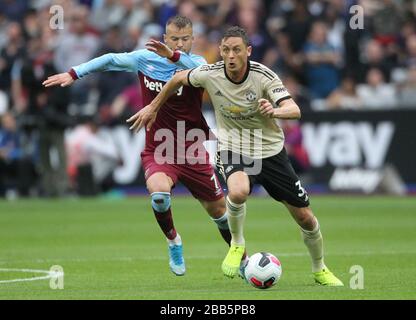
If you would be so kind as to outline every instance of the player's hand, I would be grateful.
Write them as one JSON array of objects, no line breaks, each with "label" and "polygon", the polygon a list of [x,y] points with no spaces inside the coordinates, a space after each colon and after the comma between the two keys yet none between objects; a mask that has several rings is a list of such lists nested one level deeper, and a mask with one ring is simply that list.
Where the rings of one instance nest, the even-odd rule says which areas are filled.
[{"label": "player's hand", "polygon": [[153,52],[157,54],[162,57],[169,58],[171,58],[172,57],[174,52],[165,44],[159,41],[152,39],[145,44],[146,49]]},{"label": "player's hand", "polygon": [[136,133],[144,126],[146,126],[146,130],[149,131],[156,119],[157,113],[154,109],[152,105],[148,105],[139,111],[131,117],[125,121],[128,123],[133,123],[130,127],[129,129],[134,131]]},{"label": "player's hand", "polygon": [[262,98],[263,99],[259,99],[259,110],[262,115],[266,117],[273,118],[274,116],[274,108],[272,104],[267,100]]},{"label": "player's hand", "polygon": [[72,77],[67,71],[66,73],[62,73],[50,76],[49,78],[42,83],[45,87],[49,87],[61,85],[59,86],[64,87],[71,85],[75,80]]}]

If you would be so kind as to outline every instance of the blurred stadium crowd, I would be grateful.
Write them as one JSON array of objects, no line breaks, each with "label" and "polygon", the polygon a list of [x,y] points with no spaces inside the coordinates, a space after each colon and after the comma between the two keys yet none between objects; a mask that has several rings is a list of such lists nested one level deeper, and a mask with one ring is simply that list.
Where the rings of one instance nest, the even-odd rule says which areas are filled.
[{"label": "blurred stadium crowd", "polygon": [[[391,109],[416,107],[416,2],[411,0],[200,0],[64,0],[60,1],[40,0],[0,0],[0,194],[12,198],[16,195],[65,196],[70,190],[84,157],[88,158],[88,150],[108,155],[116,163],[120,160],[94,138],[99,126],[113,126],[124,123],[125,118],[141,108],[141,96],[135,74],[117,72],[96,74],[78,81],[70,88],[56,88],[45,90],[40,83],[50,74],[67,71],[73,66],[109,52],[124,52],[144,48],[144,43],[150,38],[162,39],[165,23],[171,15],[180,14],[189,17],[194,23],[195,42],[193,52],[203,55],[210,64],[219,60],[218,44],[223,30],[231,25],[239,25],[247,29],[253,49],[252,59],[268,66],[280,76],[291,94],[305,112],[341,109]],[[50,24],[52,4],[63,7],[64,29],[53,29]],[[350,7],[359,4],[363,9],[364,29],[352,29]],[[105,190],[105,176],[100,186]],[[82,151],[78,142],[83,141]],[[291,126],[290,131],[299,132]]]}]

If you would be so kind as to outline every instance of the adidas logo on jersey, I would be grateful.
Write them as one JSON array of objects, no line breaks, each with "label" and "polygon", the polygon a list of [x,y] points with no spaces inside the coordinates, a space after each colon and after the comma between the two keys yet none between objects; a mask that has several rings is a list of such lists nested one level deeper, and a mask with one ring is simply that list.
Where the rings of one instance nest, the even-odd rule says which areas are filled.
[{"label": "adidas logo on jersey", "polygon": [[220,96],[221,97],[224,95],[218,90],[215,94],[215,96]]}]

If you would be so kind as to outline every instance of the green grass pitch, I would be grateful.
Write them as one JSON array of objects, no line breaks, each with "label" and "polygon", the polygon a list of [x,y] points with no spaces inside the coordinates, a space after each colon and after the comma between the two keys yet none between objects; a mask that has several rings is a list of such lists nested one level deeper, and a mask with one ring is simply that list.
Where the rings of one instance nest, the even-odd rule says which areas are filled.
[{"label": "green grass pitch", "polygon": [[[344,281],[345,288],[328,288],[316,286],[312,281],[309,258],[296,225],[282,205],[267,198],[251,198],[248,203],[245,233],[248,252],[268,251],[278,256],[282,263],[283,275],[276,286],[268,290],[260,290],[253,288],[238,278],[230,280],[222,276],[220,266],[227,250],[215,226],[195,199],[186,197],[173,197],[173,210],[176,226],[183,239],[187,271],[185,277],[176,277],[169,271],[166,242],[151,212],[148,198],[136,198],[116,200],[105,199],[44,201],[40,200],[21,200],[14,202],[0,202],[0,299],[198,299],[202,300],[221,299],[416,299],[416,198],[366,197],[326,197],[314,196],[311,205],[320,221],[325,243],[326,262],[329,268]],[[54,265],[60,265],[64,270],[64,290],[51,290],[48,279],[10,282],[12,280],[46,276],[22,269],[47,270]],[[364,289],[350,289],[350,267],[360,265],[364,271]],[[7,271],[3,269],[18,269],[18,271]]]}]

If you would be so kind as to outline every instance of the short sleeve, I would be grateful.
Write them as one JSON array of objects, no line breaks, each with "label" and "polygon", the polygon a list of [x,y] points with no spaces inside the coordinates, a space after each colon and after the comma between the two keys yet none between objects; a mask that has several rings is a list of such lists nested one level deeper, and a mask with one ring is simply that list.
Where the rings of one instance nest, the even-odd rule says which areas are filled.
[{"label": "short sleeve", "polygon": [[266,91],[271,101],[275,103],[277,107],[279,105],[281,101],[288,99],[292,98],[291,97],[288,91],[278,76],[274,73],[272,73],[273,77],[268,78],[266,82]]},{"label": "short sleeve", "polygon": [[202,65],[198,67],[191,70],[188,74],[188,82],[190,86],[198,88],[201,87],[205,87],[206,81],[208,79],[209,73],[209,65]]}]

